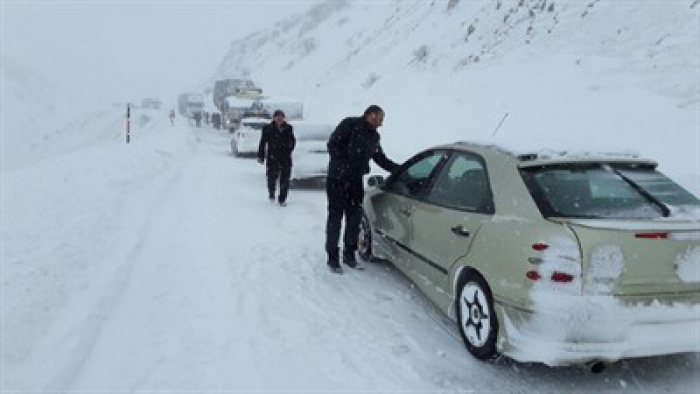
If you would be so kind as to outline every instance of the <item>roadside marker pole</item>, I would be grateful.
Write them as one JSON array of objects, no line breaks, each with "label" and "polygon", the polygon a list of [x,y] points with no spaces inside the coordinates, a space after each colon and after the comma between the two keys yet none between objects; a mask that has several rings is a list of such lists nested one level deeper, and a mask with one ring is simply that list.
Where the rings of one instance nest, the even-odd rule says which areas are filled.
[{"label": "roadside marker pole", "polygon": [[130,142],[130,106],[131,105],[127,104],[126,127],[126,143],[129,144]]}]

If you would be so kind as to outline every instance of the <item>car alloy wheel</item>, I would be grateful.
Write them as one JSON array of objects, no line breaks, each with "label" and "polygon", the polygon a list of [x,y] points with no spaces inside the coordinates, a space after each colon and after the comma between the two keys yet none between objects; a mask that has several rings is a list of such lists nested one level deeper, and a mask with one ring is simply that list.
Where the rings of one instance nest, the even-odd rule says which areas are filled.
[{"label": "car alloy wheel", "polygon": [[497,355],[496,344],[498,329],[498,322],[495,310],[493,306],[493,300],[491,292],[484,279],[478,273],[470,272],[462,283],[459,293],[457,307],[461,336],[467,348],[472,355],[481,360],[491,360]]},{"label": "car alloy wheel", "polygon": [[365,261],[372,261],[372,247],[371,243],[372,239],[371,229],[367,217],[363,214],[362,216],[359,234],[358,235],[358,252],[361,258]]}]

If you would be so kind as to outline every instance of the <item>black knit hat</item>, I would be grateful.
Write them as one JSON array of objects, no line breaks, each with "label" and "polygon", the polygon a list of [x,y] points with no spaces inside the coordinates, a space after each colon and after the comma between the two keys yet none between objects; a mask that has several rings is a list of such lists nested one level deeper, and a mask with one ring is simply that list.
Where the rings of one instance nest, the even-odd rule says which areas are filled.
[{"label": "black knit hat", "polygon": [[277,117],[280,116],[284,118],[285,117],[286,117],[284,112],[281,110],[275,110],[273,114],[273,117]]}]

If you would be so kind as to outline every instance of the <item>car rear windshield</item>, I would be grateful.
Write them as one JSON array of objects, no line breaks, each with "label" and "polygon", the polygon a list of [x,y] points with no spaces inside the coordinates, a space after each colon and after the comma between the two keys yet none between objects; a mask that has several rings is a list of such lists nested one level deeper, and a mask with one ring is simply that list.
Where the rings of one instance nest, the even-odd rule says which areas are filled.
[{"label": "car rear windshield", "polygon": [[589,218],[648,219],[669,216],[673,208],[687,209],[691,210],[700,208],[700,200],[649,165],[595,164],[559,164],[559,165],[525,168],[520,171],[541,212],[546,216]]}]

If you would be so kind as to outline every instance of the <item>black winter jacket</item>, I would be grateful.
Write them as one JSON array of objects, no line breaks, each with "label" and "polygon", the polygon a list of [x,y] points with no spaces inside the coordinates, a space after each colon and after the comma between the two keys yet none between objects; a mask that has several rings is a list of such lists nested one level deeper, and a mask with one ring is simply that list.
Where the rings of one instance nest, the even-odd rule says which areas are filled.
[{"label": "black winter jacket", "polygon": [[385,156],[380,144],[380,134],[362,117],[349,117],[342,121],[331,135],[327,146],[330,156],[328,172],[328,178],[351,182],[361,181],[363,175],[369,173],[370,169],[369,164],[370,159],[374,160],[379,166],[389,172],[395,171],[399,166]]},{"label": "black winter jacket", "polygon": [[291,155],[295,147],[296,142],[293,131],[293,127],[285,122],[278,128],[274,121],[263,127],[258,153],[258,158],[269,162],[279,162],[285,164],[291,164]]}]

